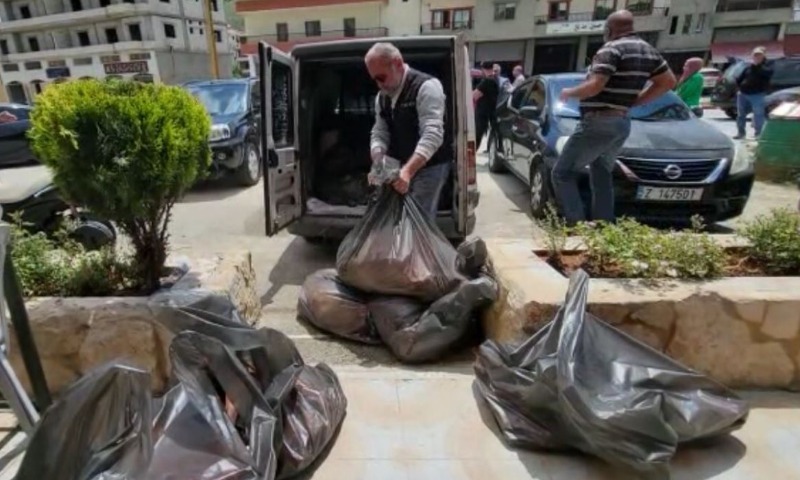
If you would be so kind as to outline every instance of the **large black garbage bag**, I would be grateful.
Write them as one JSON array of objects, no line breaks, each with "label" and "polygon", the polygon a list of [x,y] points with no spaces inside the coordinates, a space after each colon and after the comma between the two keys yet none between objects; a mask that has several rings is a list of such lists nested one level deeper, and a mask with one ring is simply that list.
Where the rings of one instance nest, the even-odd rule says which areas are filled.
[{"label": "large black garbage bag", "polygon": [[484,241],[480,238],[474,238],[465,242],[458,246],[457,251],[456,267],[459,272],[469,278],[476,278],[481,274],[488,260],[488,250]]},{"label": "large black garbage bag", "polygon": [[497,296],[497,285],[491,278],[484,276],[461,284],[456,290],[446,295],[428,307],[414,299],[406,297],[381,297],[374,299],[368,304],[372,320],[380,336],[397,358],[406,363],[416,363],[436,360],[451,352],[467,335],[475,325],[474,312],[495,300]]},{"label": "large black garbage bag", "polygon": [[425,301],[434,301],[453,290],[463,279],[456,269],[456,251],[437,227],[420,209],[411,196],[399,194],[388,186],[384,186],[377,199],[367,210],[366,214],[353,230],[348,233],[338,250],[336,264],[339,277],[346,284],[369,293],[409,296]]},{"label": "large black garbage bag", "polygon": [[74,383],[44,412],[29,442],[25,455],[15,478],[19,480],[52,480],[143,479],[152,455],[152,441],[150,429],[151,407],[149,373],[122,365],[106,365],[95,370]]},{"label": "large black garbage bag", "polygon": [[[162,297],[151,306],[157,321],[176,334],[169,347],[175,385],[160,399],[150,400],[149,374],[112,363],[90,373],[68,389],[63,399],[49,408],[38,425],[19,472],[17,480],[162,480],[185,479],[224,480],[272,480],[292,477],[308,469],[331,444],[345,416],[347,401],[335,373],[326,365],[307,366],[291,340],[278,331],[266,328],[256,330],[237,322],[238,315],[227,318],[211,312],[176,304],[198,304]],[[195,292],[216,312],[232,312],[227,298]]]},{"label": "large black garbage bag", "polygon": [[744,424],[749,410],[747,404],[727,388],[680,364],[586,312],[586,301],[589,277],[579,270],[572,276],[564,304],[552,322],[516,348],[487,341],[482,345],[475,366],[479,391],[488,404],[505,438],[513,446],[547,449],[576,448],[614,463],[645,471],[664,473],[679,443],[705,438],[733,431]]},{"label": "large black garbage bag", "polygon": [[345,338],[371,344],[379,344],[380,340],[369,317],[367,306],[367,295],[342,283],[339,278],[335,269],[323,269],[309,275],[304,282],[298,300],[298,316],[323,330]]}]

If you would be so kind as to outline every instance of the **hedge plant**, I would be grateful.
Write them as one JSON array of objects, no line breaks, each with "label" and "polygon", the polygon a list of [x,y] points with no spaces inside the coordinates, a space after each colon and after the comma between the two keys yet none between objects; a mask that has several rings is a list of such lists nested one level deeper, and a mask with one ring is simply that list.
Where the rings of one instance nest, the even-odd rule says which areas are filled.
[{"label": "hedge plant", "polygon": [[187,92],[179,87],[126,81],[104,82],[93,80],[82,80],[51,86],[40,95],[31,116],[30,137],[34,151],[41,161],[52,169],[55,183],[67,199],[113,221],[130,239],[134,250],[136,273],[145,289],[152,291],[158,288],[166,260],[168,243],[168,226],[173,205],[196,180],[207,171],[210,161],[208,141],[210,120],[204,108]]}]

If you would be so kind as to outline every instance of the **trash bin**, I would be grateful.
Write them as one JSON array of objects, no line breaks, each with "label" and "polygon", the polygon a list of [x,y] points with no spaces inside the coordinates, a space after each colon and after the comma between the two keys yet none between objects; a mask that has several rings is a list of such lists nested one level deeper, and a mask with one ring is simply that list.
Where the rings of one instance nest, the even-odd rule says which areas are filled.
[{"label": "trash bin", "polygon": [[800,172],[800,158],[797,154],[800,149],[800,102],[784,102],[771,112],[758,140],[755,166],[757,179],[766,181],[783,183],[795,181]]}]

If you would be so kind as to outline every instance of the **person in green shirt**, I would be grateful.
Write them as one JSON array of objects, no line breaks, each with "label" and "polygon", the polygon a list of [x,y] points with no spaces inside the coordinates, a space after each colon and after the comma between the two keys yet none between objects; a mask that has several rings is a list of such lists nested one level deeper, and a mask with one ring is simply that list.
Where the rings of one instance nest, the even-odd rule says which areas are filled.
[{"label": "person in green shirt", "polygon": [[702,76],[699,72],[703,65],[703,60],[698,57],[694,57],[687,60],[684,65],[682,75],[676,88],[677,95],[695,112],[700,109],[700,101],[703,89],[704,80]]}]

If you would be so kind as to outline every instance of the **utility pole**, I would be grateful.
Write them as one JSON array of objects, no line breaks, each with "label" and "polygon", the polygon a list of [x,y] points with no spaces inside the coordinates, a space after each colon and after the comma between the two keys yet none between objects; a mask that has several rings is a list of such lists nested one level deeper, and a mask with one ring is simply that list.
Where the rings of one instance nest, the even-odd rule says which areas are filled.
[{"label": "utility pole", "polygon": [[[219,79],[219,68],[216,44],[216,38],[212,13],[212,0],[203,0],[204,10],[204,26],[206,34],[208,52],[210,56],[211,74],[213,79]],[[217,0],[218,3],[221,0]]]}]

